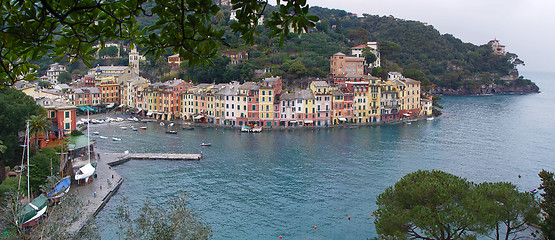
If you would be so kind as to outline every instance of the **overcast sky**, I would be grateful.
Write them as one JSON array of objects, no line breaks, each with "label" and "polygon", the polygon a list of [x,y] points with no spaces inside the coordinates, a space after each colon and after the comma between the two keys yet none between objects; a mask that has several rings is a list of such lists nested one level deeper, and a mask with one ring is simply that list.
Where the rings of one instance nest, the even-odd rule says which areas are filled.
[{"label": "overcast sky", "polygon": [[520,70],[533,71],[544,71],[555,72],[555,11],[555,0],[307,0],[311,6],[318,6],[345,10],[360,15],[367,13],[373,15],[392,15],[397,18],[426,22],[433,26],[443,34],[449,33],[465,42],[470,42],[478,45],[485,44],[490,40],[496,38],[505,46],[507,51],[515,53],[526,63],[526,67],[519,67]]}]

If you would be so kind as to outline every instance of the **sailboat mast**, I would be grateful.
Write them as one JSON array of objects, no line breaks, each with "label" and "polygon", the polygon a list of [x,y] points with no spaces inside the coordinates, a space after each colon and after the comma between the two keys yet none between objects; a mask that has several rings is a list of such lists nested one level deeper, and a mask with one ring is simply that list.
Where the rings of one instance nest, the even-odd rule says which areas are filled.
[{"label": "sailboat mast", "polygon": [[27,184],[28,196],[30,200],[30,184],[29,173],[30,167],[29,160],[30,156],[29,151],[30,146],[29,145],[30,138],[29,137],[29,121],[27,121],[26,134],[26,140],[27,154],[26,152],[27,158]]},{"label": "sailboat mast", "polygon": [[87,142],[88,156],[88,160],[89,164],[91,162],[90,157],[90,122],[89,109],[87,109],[87,118],[88,116],[87,123]]}]

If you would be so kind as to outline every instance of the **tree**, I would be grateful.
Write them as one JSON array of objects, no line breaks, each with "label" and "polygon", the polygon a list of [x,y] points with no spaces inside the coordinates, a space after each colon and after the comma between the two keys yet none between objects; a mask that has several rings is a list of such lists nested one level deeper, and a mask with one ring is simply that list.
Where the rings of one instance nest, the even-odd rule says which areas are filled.
[{"label": "tree", "polygon": [[544,191],[541,195],[543,199],[541,200],[540,204],[543,214],[543,220],[540,225],[543,236],[547,239],[555,239],[555,182],[554,173],[543,170],[538,174],[542,182],[539,189]]},{"label": "tree", "polygon": [[366,46],[363,50],[362,55],[364,56],[365,60],[366,63],[369,64],[374,63],[377,59],[376,55],[372,52],[371,48],[367,47]]},{"label": "tree", "polygon": [[107,56],[108,57],[116,57],[118,54],[118,48],[115,46],[112,46],[108,47],[101,49],[98,51],[98,55],[101,57]]},{"label": "tree", "polygon": [[44,108],[36,104],[32,97],[12,88],[0,89],[0,139],[6,147],[5,153],[0,155],[0,184],[4,177],[4,168],[5,164],[12,166],[18,163],[17,159],[21,159],[21,148],[19,145],[19,140],[18,132],[26,130],[25,129],[26,120],[32,115],[37,115],[46,114]]},{"label": "tree", "polygon": [[46,135],[48,132],[52,130],[52,128],[49,122],[46,117],[47,116],[40,114],[42,115],[34,115],[30,116],[29,121],[30,133],[34,134],[34,140],[35,154],[37,153],[40,148],[39,143],[39,134],[41,133]]},{"label": "tree", "polygon": [[[22,1],[1,1],[0,6],[0,13],[2,17],[0,63],[0,85],[11,85],[20,79],[33,79],[38,66],[30,64],[45,55],[53,56],[59,59],[70,55],[73,62],[81,60],[90,67],[97,49],[92,47],[98,43],[102,45],[108,40],[119,40],[130,41],[132,46],[139,45],[145,55],[153,55],[158,58],[169,50],[178,53],[192,65],[209,64],[216,55],[220,45],[227,45],[223,30],[217,30],[210,22],[217,15],[221,8],[210,0],[192,0],[176,4],[170,0],[121,0],[109,1],[87,0],[68,1],[40,0],[24,0]],[[309,8],[305,1],[285,0],[279,2],[278,10],[268,14],[266,23],[272,32],[279,37],[281,46],[291,29],[297,32],[307,31],[320,19],[307,13]],[[237,22],[230,25],[233,32],[240,34],[246,43],[253,44],[258,20],[268,4],[268,1],[246,0],[234,0],[233,9],[237,11]],[[137,24],[137,16],[154,16],[158,19],[154,25],[143,27]],[[147,6],[154,6],[147,10]]]},{"label": "tree", "polygon": [[390,41],[383,41],[379,42],[379,50],[381,54],[381,62],[385,69],[382,74],[382,79],[385,79],[389,68],[387,64],[387,58],[393,53],[401,50],[401,49],[400,45],[394,42]]},{"label": "tree", "polygon": [[428,171],[419,171],[408,174],[394,185],[378,196],[375,225],[377,232],[381,235],[389,235],[404,238],[433,240],[438,239],[458,239],[475,238],[479,235],[483,235],[493,239],[515,239],[519,238],[518,234],[529,228],[529,224],[534,224],[538,223],[539,211],[538,205],[532,194],[519,192],[513,184],[504,182],[475,184],[459,177],[438,170]]},{"label": "tree", "polygon": [[42,148],[41,151],[30,159],[29,176],[29,181],[32,192],[39,192],[41,184],[42,185],[44,184],[48,177],[59,171],[59,158],[56,153],[54,149],[50,148]]},{"label": "tree", "polygon": [[474,203],[470,196],[472,185],[464,179],[441,171],[424,171],[420,170],[405,176],[392,187],[387,188],[385,192],[379,195],[376,202],[379,208],[374,212],[376,217],[375,224],[378,234],[395,236],[414,239],[457,239],[475,236],[474,231],[482,231],[474,211],[470,211],[470,206]]},{"label": "tree", "polygon": [[182,192],[174,199],[170,200],[168,210],[160,206],[152,204],[147,200],[141,209],[137,218],[132,219],[131,215],[132,213],[127,205],[121,206],[117,208],[117,232],[120,239],[160,239],[164,240],[169,239],[207,239],[211,237],[212,233],[211,227],[206,225],[199,220],[197,215],[191,210],[187,208],[188,198],[186,194]]},{"label": "tree", "polygon": [[[508,240],[510,236],[514,236],[513,239],[517,238],[517,234],[529,229],[530,224],[537,224],[539,220],[540,209],[532,193],[519,192],[513,184],[505,182],[497,182],[495,183],[481,183],[474,189],[476,198],[481,198],[481,205],[478,209],[481,221],[487,224],[491,224],[489,228],[494,230],[490,238],[498,240],[503,239]],[[503,229],[505,233],[500,233]]]},{"label": "tree", "polygon": [[39,81],[38,84],[39,87],[44,89],[45,88],[50,88],[52,85],[53,84],[47,81]]},{"label": "tree", "polygon": [[71,75],[67,72],[61,72],[58,76],[57,80],[58,80],[59,83],[64,84],[70,83],[72,80],[72,79]]}]

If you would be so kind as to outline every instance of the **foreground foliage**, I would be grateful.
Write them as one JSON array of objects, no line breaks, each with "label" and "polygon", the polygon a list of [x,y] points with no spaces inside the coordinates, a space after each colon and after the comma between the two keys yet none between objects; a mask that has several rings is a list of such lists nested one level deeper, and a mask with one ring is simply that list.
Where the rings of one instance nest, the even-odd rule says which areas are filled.
[{"label": "foreground foliage", "polygon": [[543,236],[547,239],[555,239],[555,182],[554,173],[542,170],[539,175],[542,182],[539,189],[544,191],[541,195],[543,199],[540,203],[541,208],[543,213],[543,220],[541,223],[541,229]]},{"label": "foreground foliage", "polygon": [[[66,57],[73,62],[81,60],[89,66],[97,52],[96,44],[103,46],[107,40],[125,40],[142,47],[143,53],[159,57],[168,50],[178,53],[192,65],[209,64],[221,45],[227,45],[223,30],[217,30],[210,23],[221,9],[211,0],[116,0],[112,1],[90,0],[26,0],[22,1],[0,1],[0,19],[2,38],[0,38],[0,85],[11,85],[20,79],[34,79],[37,66],[29,63],[40,59],[45,55],[53,56],[59,59]],[[281,45],[291,29],[299,32],[314,26],[318,18],[308,14],[308,6],[305,0],[278,0],[279,11],[273,12],[269,18],[268,25],[273,34],[282,37]],[[229,26],[233,32],[239,34],[246,43],[252,43],[256,33],[257,21],[267,4],[267,1],[249,0],[233,0],[233,8],[237,10],[237,22]],[[141,26],[136,22],[139,16],[156,17],[154,24],[147,26]]]},{"label": "foreground foliage", "polygon": [[169,201],[167,209],[161,206],[152,204],[148,200],[140,210],[137,217],[133,219],[132,213],[127,205],[118,207],[118,217],[116,218],[118,230],[118,235],[120,239],[158,239],[163,240],[168,239],[209,239],[212,234],[211,227],[206,225],[200,221],[197,215],[191,210],[186,207],[188,203],[188,197],[185,193],[181,192],[177,197]]},{"label": "foreground foliage", "polygon": [[0,139],[3,143],[5,152],[0,155],[0,184],[4,178],[4,165],[14,166],[19,164],[21,160],[21,150],[18,133],[25,130],[25,121],[30,118],[31,115],[41,115],[45,114],[45,109],[36,104],[32,97],[28,96],[22,92],[11,88],[0,89]]},{"label": "foreground foliage", "polygon": [[[428,171],[420,170],[405,176],[394,185],[378,196],[377,201],[378,208],[375,212],[376,218],[375,223],[378,234],[415,239],[459,239],[474,238],[480,235],[488,236],[494,239],[508,238],[517,234],[528,228],[528,224],[538,222],[539,209],[532,194],[518,192],[515,186],[509,183],[485,183],[477,185],[462,178],[438,170]],[[506,229],[505,233],[500,233],[499,229]]]}]

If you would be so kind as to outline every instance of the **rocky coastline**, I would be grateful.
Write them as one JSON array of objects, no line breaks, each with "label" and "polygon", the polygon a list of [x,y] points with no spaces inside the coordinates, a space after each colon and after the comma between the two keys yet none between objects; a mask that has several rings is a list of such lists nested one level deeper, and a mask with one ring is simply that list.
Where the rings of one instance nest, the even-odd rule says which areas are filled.
[{"label": "rocky coastline", "polygon": [[519,94],[540,93],[539,87],[535,83],[531,83],[526,85],[511,84],[507,85],[501,84],[492,84],[477,86],[473,88],[465,87],[463,86],[456,89],[451,88],[447,87],[436,87],[432,88],[429,92],[434,95],[455,95],[459,96],[478,95],[501,94]]}]

